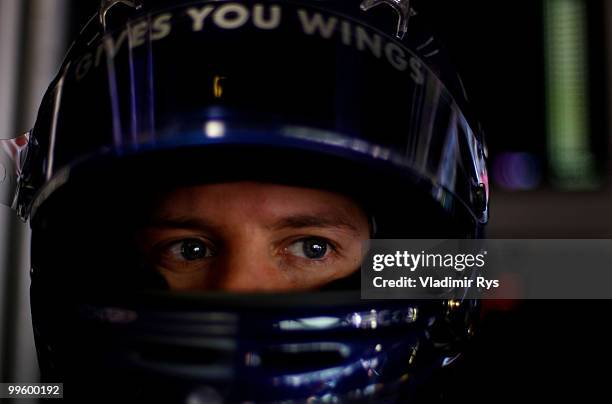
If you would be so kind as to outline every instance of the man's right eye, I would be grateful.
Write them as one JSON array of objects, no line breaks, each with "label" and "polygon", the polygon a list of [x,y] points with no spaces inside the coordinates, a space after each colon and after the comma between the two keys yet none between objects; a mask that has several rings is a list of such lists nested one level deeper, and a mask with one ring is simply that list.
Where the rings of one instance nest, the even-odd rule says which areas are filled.
[{"label": "man's right eye", "polygon": [[214,255],[212,250],[201,240],[197,239],[185,239],[174,243],[170,246],[169,251],[170,255],[175,259],[189,261],[194,261],[206,258]]}]

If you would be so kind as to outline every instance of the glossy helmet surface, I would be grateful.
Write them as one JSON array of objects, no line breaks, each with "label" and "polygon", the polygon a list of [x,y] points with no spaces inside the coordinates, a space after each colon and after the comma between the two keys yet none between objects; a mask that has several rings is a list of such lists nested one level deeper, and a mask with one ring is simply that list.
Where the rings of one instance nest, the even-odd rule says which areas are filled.
[{"label": "glossy helmet surface", "polygon": [[254,180],[327,189],[350,195],[368,209],[378,238],[478,238],[488,218],[488,191],[484,141],[470,113],[460,80],[418,10],[418,1],[192,1],[147,0],[141,1],[103,1],[99,14],[83,29],[44,98],[34,128],[28,136],[2,142],[4,175],[2,198],[32,223],[32,310],[39,359],[44,380],[72,382],[87,395],[90,387],[104,385],[109,397],[120,392],[135,399],[154,398],[180,402],[297,402],[392,401],[409,394],[434,370],[450,362],[470,332],[475,302],[361,301],[351,278],[318,292],[275,295],[233,295],[219,292],[185,295],[166,291],[164,282],[149,273],[131,247],[130,237],[152,192],[176,185],[241,180]]}]

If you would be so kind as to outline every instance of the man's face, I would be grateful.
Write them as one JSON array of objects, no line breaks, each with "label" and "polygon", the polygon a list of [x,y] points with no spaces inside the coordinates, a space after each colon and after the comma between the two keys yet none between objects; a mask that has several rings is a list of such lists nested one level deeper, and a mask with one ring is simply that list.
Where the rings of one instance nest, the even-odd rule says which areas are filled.
[{"label": "man's face", "polygon": [[236,182],[179,188],[164,195],[155,206],[149,221],[139,232],[137,238],[141,249],[149,263],[164,277],[172,290],[278,291],[315,289],[335,280],[346,277],[358,269],[362,258],[362,243],[369,238],[369,224],[366,214],[353,200],[340,194],[320,190],[252,182]]}]

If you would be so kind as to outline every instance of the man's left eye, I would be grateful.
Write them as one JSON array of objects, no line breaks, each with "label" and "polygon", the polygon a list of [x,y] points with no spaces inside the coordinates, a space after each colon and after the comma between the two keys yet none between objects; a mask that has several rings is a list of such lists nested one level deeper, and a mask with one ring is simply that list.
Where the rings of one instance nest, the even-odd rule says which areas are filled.
[{"label": "man's left eye", "polygon": [[314,238],[309,238],[301,239],[291,244],[287,249],[287,251],[296,256],[309,259],[315,260],[324,258],[328,254],[330,247],[330,243],[322,239],[312,237]]}]

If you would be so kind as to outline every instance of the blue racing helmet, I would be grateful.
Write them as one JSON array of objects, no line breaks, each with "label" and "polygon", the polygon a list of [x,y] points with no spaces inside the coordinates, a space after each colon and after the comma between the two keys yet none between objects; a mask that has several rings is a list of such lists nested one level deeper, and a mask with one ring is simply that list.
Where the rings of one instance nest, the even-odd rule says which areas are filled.
[{"label": "blue racing helmet", "polygon": [[67,399],[91,401],[92,387],[103,401],[116,396],[172,402],[403,402],[437,369],[450,363],[472,331],[477,305],[474,301],[360,300],[358,274],[308,293],[236,294],[223,292],[181,293],[170,291],[131,248],[130,234],[141,222],[147,205],[159,191],[183,185],[250,180],[303,186],[342,193],[356,199],[371,218],[372,238],[478,238],[488,218],[488,187],[483,136],[471,114],[461,82],[415,0],[227,1],[162,0],[106,1],[78,36],[44,98],[33,130],[25,136],[0,142],[0,198],[32,226],[32,312],[40,365],[44,381],[64,381]]}]

